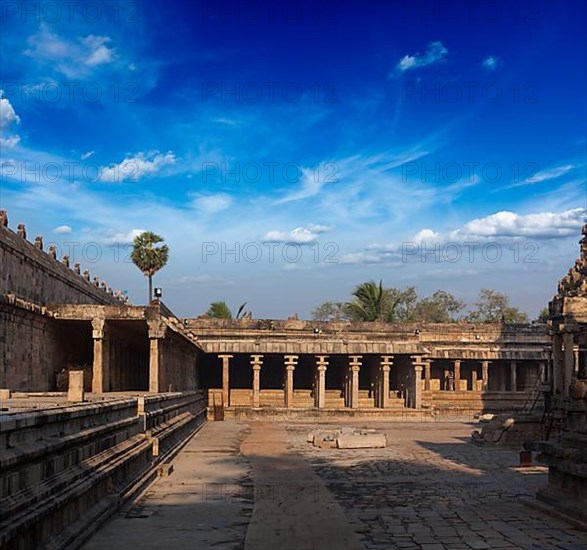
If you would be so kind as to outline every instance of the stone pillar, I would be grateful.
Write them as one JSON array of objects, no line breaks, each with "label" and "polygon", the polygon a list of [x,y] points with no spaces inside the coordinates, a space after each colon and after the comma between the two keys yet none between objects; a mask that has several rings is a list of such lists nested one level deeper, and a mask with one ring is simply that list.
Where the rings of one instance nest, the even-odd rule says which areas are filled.
[{"label": "stone pillar", "polygon": [[481,366],[482,364],[482,379],[483,383],[482,388],[483,391],[488,391],[489,389],[489,361],[482,361]]},{"label": "stone pillar", "polygon": [[316,366],[316,370],[315,401],[315,406],[318,408],[324,408],[325,404],[326,384],[326,372],[328,364],[328,356],[320,355],[316,357],[317,361]]},{"label": "stone pillar", "polygon": [[570,393],[570,385],[573,377],[575,365],[573,334],[570,332],[563,333],[564,356],[564,373],[562,393],[565,399],[569,397]]},{"label": "stone pillar", "polygon": [[351,378],[350,383],[350,407],[354,409],[359,408],[359,374],[360,368],[362,364],[361,362],[362,356],[358,355],[349,356],[350,361],[349,364]]},{"label": "stone pillar", "polygon": [[477,367],[478,366],[474,365],[471,372],[471,391],[476,391],[477,383]]},{"label": "stone pillar", "polygon": [[515,361],[511,361],[510,364],[510,374],[511,380],[510,385],[512,393],[517,391],[517,362]]},{"label": "stone pillar", "polygon": [[284,403],[286,408],[293,408],[294,392],[294,373],[298,360],[298,355],[286,355],[284,358],[285,367],[286,371],[285,375]]},{"label": "stone pillar", "polygon": [[430,391],[431,389],[431,360],[427,359],[424,363],[425,386],[425,391]]},{"label": "stone pillar", "polygon": [[422,403],[422,374],[424,363],[421,356],[412,356],[413,364],[413,382],[410,403],[411,407],[415,409],[421,409]]},{"label": "stone pillar", "polygon": [[393,363],[392,358],[394,356],[382,356],[380,366],[381,370],[380,381],[379,402],[376,405],[381,408],[385,408],[389,407],[389,400],[390,388],[389,379],[391,367]]},{"label": "stone pillar", "polygon": [[574,365],[573,370],[575,377],[576,377],[579,372],[580,368],[580,350],[579,346],[574,346],[573,351],[574,349]]},{"label": "stone pillar", "polygon": [[259,408],[260,404],[260,374],[261,368],[263,355],[251,355],[251,363],[253,371],[252,405],[253,408]]},{"label": "stone pillar", "polygon": [[165,391],[163,384],[163,365],[162,354],[163,340],[165,336],[166,326],[164,322],[157,320],[152,321],[148,321],[148,333],[150,346],[149,357],[149,392],[154,393]]},{"label": "stone pillar", "polygon": [[454,390],[456,391],[460,391],[461,369],[461,360],[457,359],[455,360],[454,361]]},{"label": "stone pillar", "polygon": [[104,393],[109,391],[109,344],[107,331],[107,327],[105,319],[92,319],[93,353],[93,365],[92,388],[92,393]]},{"label": "stone pillar", "polygon": [[230,405],[230,376],[229,371],[230,363],[230,359],[234,357],[231,355],[223,354],[218,356],[222,361],[222,401],[224,409]]},{"label": "stone pillar", "polygon": [[68,396],[68,402],[84,402],[84,370],[80,371],[69,371]]}]

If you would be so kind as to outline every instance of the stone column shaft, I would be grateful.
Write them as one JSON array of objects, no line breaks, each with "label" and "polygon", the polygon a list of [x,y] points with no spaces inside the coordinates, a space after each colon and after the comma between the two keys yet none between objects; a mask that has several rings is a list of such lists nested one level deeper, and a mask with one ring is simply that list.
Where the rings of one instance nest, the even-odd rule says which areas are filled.
[{"label": "stone column shaft", "polygon": [[152,393],[158,393],[164,391],[163,385],[163,368],[162,353],[163,341],[165,336],[166,326],[162,321],[148,321],[149,351],[149,391]]},{"label": "stone column shaft", "polygon": [[110,357],[109,344],[106,323],[105,319],[92,319],[93,353],[93,365],[92,388],[92,393],[104,393],[109,391],[109,382],[110,366],[109,361]]},{"label": "stone column shaft", "polygon": [[229,372],[230,364],[230,360],[234,356],[225,354],[217,356],[222,360],[222,401],[224,409],[230,405],[230,376]]},{"label": "stone column shaft", "polygon": [[350,360],[349,364],[350,370],[350,407],[354,409],[359,408],[359,372],[362,364],[361,362],[362,356],[355,355],[349,356]]},{"label": "stone column shaft", "polygon": [[430,392],[431,388],[431,360],[426,360],[424,364],[425,386],[425,390]]},{"label": "stone column shaft", "polygon": [[381,361],[381,371],[380,382],[381,386],[379,394],[380,395],[379,400],[378,407],[385,408],[389,407],[389,395],[390,391],[389,386],[389,382],[390,372],[392,364],[392,356],[382,356]]},{"label": "stone column shaft", "polygon": [[484,391],[488,391],[489,387],[489,361],[482,361],[482,379],[483,383],[482,390]]},{"label": "stone column shaft", "polygon": [[260,374],[261,368],[263,361],[262,362],[263,355],[251,355],[251,363],[253,371],[252,405],[253,408],[260,408]]},{"label": "stone column shaft", "polygon": [[511,391],[513,392],[517,391],[517,362],[515,361],[511,361],[510,365],[510,369],[511,383],[510,381]]},{"label": "stone column shaft", "polygon": [[454,360],[454,389],[455,391],[459,391],[460,389],[461,371],[461,360]]},{"label": "stone column shaft", "polygon": [[286,379],[285,380],[284,403],[286,408],[292,408],[294,399],[294,373],[296,365],[297,365],[298,357],[297,355],[286,355],[285,358]]}]

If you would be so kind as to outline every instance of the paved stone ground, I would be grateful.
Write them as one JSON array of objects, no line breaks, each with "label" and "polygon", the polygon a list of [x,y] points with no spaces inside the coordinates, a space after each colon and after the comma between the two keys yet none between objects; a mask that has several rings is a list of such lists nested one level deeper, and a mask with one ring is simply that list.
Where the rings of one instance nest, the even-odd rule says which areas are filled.
[{"label": "paved stone ground", "polygon": [[[546,468],[538,467],[523,470],[516,468],[518,452],[510,450],[488,450],[466,442],[473,426],[462,423],[422,423],[372,422],[369,426],[387,434],[389,443],[386,449],[343,450],[315,448],[305,440],[309,430],[327,425],[297,422],[281,423],[227,421],[207,424],[184,448],[174,461],[175,471],[168,477],[160,478],[130,511],[113,519],[83,547],[88,550],[128,548],[144,549],[226,549],[283,550],[287,548],[337,550],[343,548],[388,549],[582,549],[587,548],[587,533],[522,503],[522,498],[533,499],[537,488],[546,483]],[[320,525],[333,534],[331,544],[317,534]],[[329,426],[366,426],[366,422],[346,421]]]},{"label": "paved stone ground", "polygon": [[[547,472],[543,467],[520,469],[516,467],[519,459],[517,450],[485,449],[466,442],[473,426],[460,423],[395,424],[378,423],[369,425],[388,435],[388,446],[383,449],[345,450],[316,448],[306,442],[306,436],[312,425],[288,425],[288,431],[291,450],[301,453],[311,464],[344,509],[348,519],[366,549],[491,549],[495,548],[528,549],[587,549],[587,533],[524,504],[521,499],[533,499],[537,488],[546,484]],[[360,422],[339,424],[334,427],[366,425]]]},{"label": "paved stone ground", "polygon": [[174,470],[171,475],[159,478],[142,498],[127,512],[117,515],[103,527],[82,547],[86,550],[116,550],[123,549],[146,550],[159,550],[242,549],[253,506],[253,496],[248,461],[239,454],[240,443],[247,433],[247,425],[233,422],[212,422],[206,424],[184,447],[173,462]]}]

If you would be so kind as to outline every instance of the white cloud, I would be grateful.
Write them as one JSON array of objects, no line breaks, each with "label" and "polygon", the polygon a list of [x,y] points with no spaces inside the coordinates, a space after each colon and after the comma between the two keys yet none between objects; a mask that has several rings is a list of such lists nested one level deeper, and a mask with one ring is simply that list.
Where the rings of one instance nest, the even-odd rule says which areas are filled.
[{"label": "white cloud", "polygon": [[482,61],[482,66],[488,70],[493,71],[499,66],[501,65],[501,61],[498,57],[494,56],[488,56]]},{"label": "white cloud", "polygon": [[229,208],[233,203],[233,199],[230,195],[223,193],[216,194],[193,194],[192,206],[204,215],[212,215]]},{"label": "white cloud", "polygon": [[531,239],[544,240],[571,237],[580,235],[582,225],[587,215],[587,209],[577,208],[559,212],[547,212],[523,215],[512,212],[503,211],[481,218],[472,220],[456,230],[442,233],[427,229],[423,229],[416,233],[412,239],[403,243],[373,244],[366,246],[361,250],[346,254],[340,259],[343,264],[384,264],[392,267],[405,262],[406,257],[421,260],[421,250],[432,252],[437,249],[434,246],[454,245],[473,246],[477,243],[481,245],[489,241],[499,243],[510,243],[520,239]]},{"label": "white cloud", "polygon": [[140,152],[133,156],[127,156],[124,160],[117,164],[113,164],[107,167],[101,167],[100,172],[100,180],[107,182],[138,181],[144,177],[153,175],[158,172],[166,166],[174,164],[177,160],[173,152],[169,151],[165,155],[156,151],[146,153]]},{"label": "white cloud", "polygon": [[16,113],[13,106],[7,98],[4,98],[4,91],[0,89],[0,145],[7,148],[13,148],[20,140],[20,136],[12,133],[13,125],[20,124],[20,118]]},{"label": "white cloud", "polygon": [[28,37],[27,42],[30,47],[23,52],[39,63],[49,65],[62,74],[70,78],[86,77],[90,75],[95,67],[113,63],[117,57],[116,49],[106,46],[112,40],[107,36],[96,36],[92,34],[72,40],[67,39],[51,31],[47,24],[42,23],[37,33]]},{"label": "white cloud", "polygon": [[310,224],[305,227],[297,227],[290,231],[283,231],[275,230],[267,232],[261,240],[265,242],[294,243],[299,244],[310,244],[316,241],[318,235],[331,230],[331,228],[327,226]]},{"label": "white cloud", "polygon": [[72,232],[72,228],[71,227],[66,225],[61,225],[63,226],[59,226],[53,229],[53,232],[59,234],[67,234]]},{"label": "white cloud", "polygon": [[133,229],[126,232],[116,232],[113,230],[107,230],[105,235],[100,241],[106,244],[132,244],[135,237],[139,235],[145,231],[144,229]]},{"label": "white cloud", "polygon": [[430,229],[421,229],[413,238],[414,242],[419,244],[421,243],[438,241],[440,234]]},{"label": "white cloud", "polygon": [[418,53],[414,55],[406,55],[396,64],[396,71],[403,73],[403,72],[425,66],[444,61],[448,53],[448,49],[439,40],[428,44],[426,52],[422,55]]},{"label": "white cloud", "polygon": [[546,212],[523,215],[507,211],[501,211],[486,217],[472,220],[459,229],[451,233],[451,238],[456,240],[481,238],[557,238],[578,235],[587,215],[587,210],[582,207],[560,212]]},{"label": "white cloud", "polygon": [[82,160],[85,160],[89,158],[95,154],[95,151],[91,150],[93,151],[89,151],[82,154],[81,157]]},{"label": "white cloud", "polygon": [[277,201],[277,204],[279,204],[304,199],[318,195],[324,186],[330,183],[335,183],[339,180],[329,174],[338,173],[338,168],[334,163],[324,163],[325,168],[329,164],[333,167],[329,171],[311,168],[302,168],[301,171],[300,185],[298,189]]},{"label": "white cloud", "polygon": [[195,276],[183,276],[177,279],[174,283],[180,285],[187,285],[202,284],[210,282],[214,280],[210,275],[199,275]]},{"label": "white cloud", "polygon": [[115,57],[115,50],[104,45],[112,40],[108,37],[89,35],[86,38],[82,39],[82,43],[87,49],[88,56],[85,60],[85,65],[94,66],[111,62]]},{"label": "white cloud", "polygon": [[531,185],[558,178],[566,174],[575,168],[575,165],[570,164],[537,172],[535,174],[511,185],[505,188],[509,189],[522,186]]}]

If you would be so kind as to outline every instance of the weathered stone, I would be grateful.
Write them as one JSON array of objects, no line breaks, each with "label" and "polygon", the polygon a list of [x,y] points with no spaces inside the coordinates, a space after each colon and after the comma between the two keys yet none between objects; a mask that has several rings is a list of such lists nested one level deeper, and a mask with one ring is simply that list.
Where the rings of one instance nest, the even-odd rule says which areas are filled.
[{"label": "weathered stone", "polygon": [[73,402],[83,402],[85,398],[84,391],[84,371],[70,371],[69,374],[68,397],[68,401]]},{"label": "weathered stone", "polygon": [[364,435],[360,434],[342,434],[337,437],[336,443],[338,449],[349,449],[372,448],[382,448],[386,447],[387,442],[384,434],[368,434]]}]

